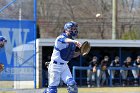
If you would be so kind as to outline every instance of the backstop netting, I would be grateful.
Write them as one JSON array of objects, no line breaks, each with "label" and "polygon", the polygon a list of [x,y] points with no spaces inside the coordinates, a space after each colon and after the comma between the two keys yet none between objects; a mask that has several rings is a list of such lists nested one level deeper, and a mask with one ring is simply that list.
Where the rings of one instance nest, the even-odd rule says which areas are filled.
[{"label": "backstop netting", "polygon": [[3,71],[1,72],[0,73],[0,88],[34,88],[35,86],[35,67],[36,49],[35,45],[36,35],[36,0],[0,0],[0,35],[4,36],[7,40],[7,42],[4,48],[0,48],[0,63],[4,64],[5,67]]}]

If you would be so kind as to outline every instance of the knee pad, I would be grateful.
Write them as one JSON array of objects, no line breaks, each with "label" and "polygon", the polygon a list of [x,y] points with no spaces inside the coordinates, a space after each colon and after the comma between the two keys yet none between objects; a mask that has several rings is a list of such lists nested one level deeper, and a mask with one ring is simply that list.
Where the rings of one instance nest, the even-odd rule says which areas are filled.
[{"label": "knee pad", "polygon": [[50,86],[42,93],[57,93],[57,87],[55,86]]},{"label": "knee pad", "polygon": [[78,93],[78,90],[75,80],[74,80],[71,78],[67,80],[68,92],[69,93]]}]

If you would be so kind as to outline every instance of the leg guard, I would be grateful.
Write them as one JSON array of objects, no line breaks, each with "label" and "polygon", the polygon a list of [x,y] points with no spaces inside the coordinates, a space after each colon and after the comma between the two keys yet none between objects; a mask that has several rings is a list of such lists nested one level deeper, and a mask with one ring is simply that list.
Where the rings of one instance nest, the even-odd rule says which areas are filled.
[{"label": "leg guard", "polygon": [[42,93],[57,93],[57,87],[55,86],[50,86]]},{"label": "leg guard", "polygon": [[68,92],[69,93],[78,93],[78,90],[75,80],[74,80],[71,78],[67,80]]}]

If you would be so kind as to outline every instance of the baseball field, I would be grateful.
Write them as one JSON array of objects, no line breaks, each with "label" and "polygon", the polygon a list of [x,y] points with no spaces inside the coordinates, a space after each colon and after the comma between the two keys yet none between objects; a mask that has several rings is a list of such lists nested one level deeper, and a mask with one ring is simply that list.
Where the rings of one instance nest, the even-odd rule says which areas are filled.
[{"label": "baseball field", "polygon": [[[77,93],[140,93],[140,87],[114,87],[112,88],[106,87],[102,88],[79,88],[79,92]],[[43,93],[44,89],[25,89],[23,90],[1,90],[0,93]],[[58,88],[58,93],[68,93],[66,88]]]}]

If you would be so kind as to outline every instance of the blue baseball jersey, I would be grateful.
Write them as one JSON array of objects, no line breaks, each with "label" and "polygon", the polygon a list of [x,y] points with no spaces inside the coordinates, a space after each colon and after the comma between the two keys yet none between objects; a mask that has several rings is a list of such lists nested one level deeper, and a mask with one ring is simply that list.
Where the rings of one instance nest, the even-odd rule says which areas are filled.
[{"label": "blue baseball jersey", "polygon": [[51,59],[51,62],[56,61],[57,62],[64,63],[68,63],[68,61],[70,61],[73,57],[76,47],[77,46],[73,43],[69,43],[65,42],[66,38],[68,38],[72,39],[72,38],[68,36],[64,33],[63,33],[57,37],[55,41],[55,44]]}]

